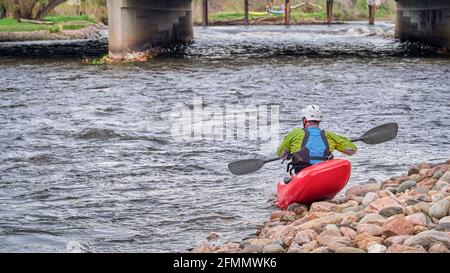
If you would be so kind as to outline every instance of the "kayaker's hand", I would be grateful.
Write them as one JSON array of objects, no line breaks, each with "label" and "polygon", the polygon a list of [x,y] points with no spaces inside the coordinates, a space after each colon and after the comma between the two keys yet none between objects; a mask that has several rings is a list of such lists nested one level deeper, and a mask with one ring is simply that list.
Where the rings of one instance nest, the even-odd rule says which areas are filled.
[{"label": "kayaker's hand", "polygon": [[284,151],[281,157],[283,159],[281,163],[282,165],[285,161],[286,160],[290,160],[291,158],[291,154],[285,150]]}]

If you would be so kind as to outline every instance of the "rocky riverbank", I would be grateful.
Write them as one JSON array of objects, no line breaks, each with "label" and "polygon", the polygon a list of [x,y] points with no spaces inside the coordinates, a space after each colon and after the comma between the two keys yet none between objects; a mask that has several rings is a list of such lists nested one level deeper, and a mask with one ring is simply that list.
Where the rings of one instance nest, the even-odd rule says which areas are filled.
[{"label": "rocky riverbank", "polygon": [[65,30],[59,33],[51,33],[47,31],[27,32],[5,33],[0,33],[0,56],[39,57],[80,57],[99,56],[107,54],[108,50],[108,27],[100,23],[99,24],[91,25],[83,29],[77,30]]},{"label": "rocky riverbank", "polygon": [[199,245],[190,251],[196,253],[450,253],[450,161],[436,165],[423,163],[413,167],[403,176],[391,178],[382,182],[377,182],[371,179],[366,183],[350,187],[342,199],[336,200],[317,202],[307,206],[300,204],[291,204],[287,210],[279,210],[272,212],[269,218],[258,230],[255,237],[238,242],[231,242],[220,245],[212,243],[218,237],[215,233],[208,237],[209,242]]},{"label": "rocky riverbank", "polygon": [[105,36],[105,32],[107,31],[107,26],[101,23],[91,24],[81,29],[75,30],[63,30],[56,32],[51,32],[47,30],[33,31],[7,32],[0,32],[0,42],[13,42],[36,41],[43,41],[66,40],[95,39],[99,39]]}]

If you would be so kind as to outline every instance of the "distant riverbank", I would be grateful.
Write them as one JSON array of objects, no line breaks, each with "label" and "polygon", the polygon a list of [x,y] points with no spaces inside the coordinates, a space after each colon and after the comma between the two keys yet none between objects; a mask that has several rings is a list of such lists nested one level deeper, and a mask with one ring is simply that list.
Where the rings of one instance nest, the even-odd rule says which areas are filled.
[{"label": "distant riverbank", "polygon": [[[209,16],[208,24],[211,26],[244,25],[245,23],[243,13],[216,13]],[[303,14],[299,14],[291,15],[290,21],[290,25],[297,25],[320,24],[326,24],[326,16],[321,13],[307,13]],[[285,23],[284,15],[253,15],[249,14],[249,25],[284,25]],[[367,20],[367,16],[360,16],[349,19],[348,18],[339,16],[340,17],[334,17],[332,24],[341,24],[345,21],[360,21]],[[382,16],[377,16],[375,20],[382,21],[394,21],[393,17],[389,14],[385,14]],[[194,25],[201,26],[202,22],[200,18],[198,18],[194,21]]]},{"label": "distant riverbank", "polygon": [[108,28],[103,23],[99,23],[87,16],[50,16],[41,21],[23,20],[17,21],[16,19],[8,18],[0,20],[0,42],[38,41],[61,40],[90,39],[100,38],[103,34],[103,31]]},{"label": "distant riverbank", "polygon": [[[212,253],[322,253],[450,253],[450,159],[444,163],[438,164],[430,164],[424,163],[411,167],[406,174],[379,182],[371,179],[366,183],[350,187],[345,194],[345,198],[328,201],[316,202],[308,206],[300,204],[291,204],[287,210],[278,210],[271,213],[270,217],[257,231],[254,238],[246,239],[240,242],[234,242],[217,245],[210,243],[202,244],[194,248],[191,252]],[[213,241],[217,239],[218,235],[214,233],[208,236],[208,240]]]}]

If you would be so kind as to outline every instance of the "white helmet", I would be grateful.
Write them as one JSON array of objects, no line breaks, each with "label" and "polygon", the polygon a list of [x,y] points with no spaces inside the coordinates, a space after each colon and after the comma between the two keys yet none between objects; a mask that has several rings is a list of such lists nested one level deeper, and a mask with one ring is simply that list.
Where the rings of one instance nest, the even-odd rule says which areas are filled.
[{"label": "white helmet", "polygon": [[305,118],[309,121],[321,121],[323,117],[323,114],[318,105],[309,105],[302,109],[302,119]]}]

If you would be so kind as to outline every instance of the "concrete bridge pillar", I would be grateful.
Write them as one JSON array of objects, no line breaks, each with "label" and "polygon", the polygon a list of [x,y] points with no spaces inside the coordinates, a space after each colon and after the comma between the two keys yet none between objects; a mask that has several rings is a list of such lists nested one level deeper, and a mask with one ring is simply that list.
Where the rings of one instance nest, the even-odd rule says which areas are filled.
[{"label": "concrete bridge pillar", "polygon": [[397,6],[396,31],[396,37],[402,40],[416,41],[439,47],[450,48],[450,0],[397,0]]},{"label": "concrete bridge pillar", "polygon": [[111,58],[118,59],[123,59],[128,53],[145,51],[155,47],[163,47],[175,44],[188,42],[193,39],[193,29],[192,6],[191,0],[107,0],[109,20],[109,54]]}]

